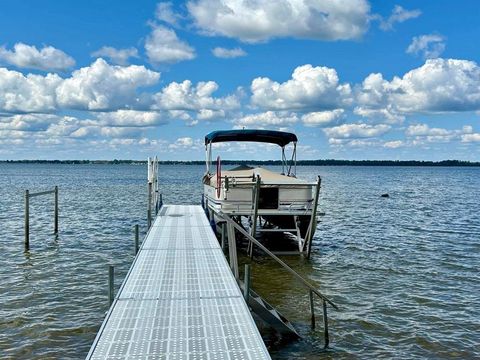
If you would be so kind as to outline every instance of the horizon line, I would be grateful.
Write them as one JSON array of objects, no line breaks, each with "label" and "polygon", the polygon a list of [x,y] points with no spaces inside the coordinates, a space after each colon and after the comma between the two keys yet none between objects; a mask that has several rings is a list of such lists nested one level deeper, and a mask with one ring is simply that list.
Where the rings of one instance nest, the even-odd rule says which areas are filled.
[{"label": "horizon line", "polygon": [[[440,160],[436,161],[432,160],[378,160],[374,159],[354,160],[332,159],[316,159],[314,160],[297,160],[297,165],[302,166],[321,166],[330,165],[334,166],[349,165],[360,165],[371,166],[386,165],[409,166],[480,166],[480,162],[474,161],[450,159]],[[0,163],[41,163],[70,164],[142,164],[147,163],[147,160],[119,159],[105,160],[97,159],[93,160],[89,159],[68,159],[64,160],[54,159],[24,159],[10,160],[0,160]],[[222,160],[222,163],[227,165],[238,164],[245,164],[249,163],[254,164],[281,165],[281,160]],[[159,160],[159,164],[174,164],[201,165],[205,164],[205,160]]]}]

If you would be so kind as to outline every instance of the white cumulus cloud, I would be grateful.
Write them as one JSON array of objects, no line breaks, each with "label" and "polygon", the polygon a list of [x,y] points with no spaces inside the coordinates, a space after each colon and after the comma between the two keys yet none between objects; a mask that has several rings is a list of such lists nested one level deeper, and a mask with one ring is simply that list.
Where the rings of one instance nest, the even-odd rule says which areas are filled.
[{"label": "white cumulus cloud", "polygon": [[334,109],[336,110],[329,111],[313,112],[302,115],[302,121],[305,126],[312,127],[322,127],[330,125],[335,122],[340,118],[341,118],[344,113],[344,109]]},{"label": "white cumulus cloud", "polygon": [[28,131],[31,132],[45,131],[49,126],[51,124],[57,122],[58,116],[46,114],[18,114],[12,116],[4,117],[0,117],[0,130]]},{"label": "white cumulus cloud", "polygon": [[217,110],[207,109],[200,109],[200,111],[198,111],[197,118],[199,120],[212,120],[222,118],[226,117],[225,116],[225,111],[221,109]]},{"label": "white cumulus cloud", "polygon": [[196,56],[195,49],[183,41],[179,39],[175,31],[164,26],[159,25],[155,25],[146,40],[145,47],[146,53],[150,63],[158,65],[164,63],[174,63],[186,60],[193,60]]},{"label": "white cumulus cloud", "polygon": [[466,134],[462,135],[461,140],[461,141],[466,143],[473,142],[480,142],[480,133],[472,133],[470,134]]},{"label": "white cumulus cloud", "polygon": [[4,47],[0,47],[0,62],[15,66],[19,68],[27,68],[48,71],[64,71],[74,66],[75,64],[75,60],[64,52],[51,46],[45,46],[39,50],[34,46],[28,45],[21,43],[16,43],[12,51]]},{"label": "white cumulus cloud", "polygon": [[395,140],[391,141],[388,141],[383,144],[384,147],[387,148],[394,149],[399,148],[406,145],[405,144],[404,141],[400,140]]},{"label": "white cumulus cloud", "polygon": [[177,138],[174,142],[169,144],[168,147],[171,151],[186,150],[198,149],[202,148],[203,143],[200,139],[194,140],[193,138],[189,137],[179,137],[181,138]]},{"label": "white cumulus cloud", "polygon": [[158,20],[173,26],[178,26],[179,21],[183,18],[177,13],[173,10],[173,6],[172,2],[161,2],[157,4],[155,15],[157,20]]},{"label": "white cumulus cloud", "polygon": [[138,59],[138,52],[136,48],[130,47],[131,48],[117,49],[113,47],[105,46],[92,53],[91,56],[96,57],[105,57],[115,64],[120,65],[128,65],[129,59],[133,57]]},{"label": "white cumulus cloud", "polygon": [[219,58],[233,58],[246,56],[247,54],[244,50],[238,47],[236,48],[229,49],[220,47],[217,47],[212,50],[213,55]]},{"label": "white cumulus cloud", "polygon": [[160,110],[173,110],[200,111],[203,109],[218,110],[224,110],[234,109],[239,107],[238,99],[233,95],[222,97],[213,97],[213,93],[218,90],[218,84],[212,81],[204,82],[200,82],[194,86],[190,80],[186,80],[180,83],[172,82],[153,96],[155,103],[153,108]]},{"label": "white cumulus cloud", "polygon": [[303,38],[323,40],[343,40],[360,38],[367,31],[370,15],[370,6],[367,0],[336,0],[332,1],[316,0],[305,1],[301,0],[192,0],[187,3],[187,8],[197,27],[204,33],[210,35],[219,35],[239,39],[245,42],[257,42],[266,41],[272,38],[286,37]]},{"label": "white cumulus cloud", "polygon": [[424,59],[431,58],[438,58],[442,54],[445,49],[445,38],[438,34],[429,34],[427,35],[421,35],[413,38],[411,43],[407,48],[406,52],[410,54],[421,55]]},{"label": "white cumulus cloud", "polygon": [[364,81],[357,94],[357,105],[363,108],[376,110],[385,109],[395,114],[403,114],[423,112],[450,112],[473,111],[480,109],[480,67],[473,61],[437,58],[427,60],[424,65],[408,72],[402,77],[395,77],[390,81],[385,80],[381,74],[371,74]]},{"label": "white cumulus cloud", "polygon": [[4,68],[0,68],[0,110],[7,112],[48,112],[53,111],[57,108],[55,89],[63,82],[62,78],[55,74],[47,74],[46,76],[30,74],[26,75],[16,71],[9,70]]},{"label": "white cumulus cloud", "polygon": [[390,124],[401,123],[405,120],[405,116],[400,114],[395,110],[391,104],[387,104],[385,108],[381,109],[373,109],[366,107],[358,106],[353,109],[354,114],[370,119],[378,119],[382,121]]},{"label": "white cumulus cloud", "polygon": [[349,84],[340,84],[336,70],[326,67],[316,67],[309,64],[295,68],[291,79],[283,83],[279,83],[268,78],[257,78],[252,81],[251,87],[252,95],[251,100],[253,105],[266,109],[273,110],[329,110],[339,108],[348,103],[351,93],[351,89]]},{"label": "white cumulus cloud", "polygon": [[106,112],[98,113],[97,116],[100,125],[107,126],[132,127],[141,127],[161,125],[167,123],[167,120],[163,118],[159,112],[147,111],[123,110],[118,110],[113,112]]},{"label": "white cumulus cloud", "polygon": [[365,138],[376,137],[384,134],[389,131],[391,127],[385,124],[373,125],[365,124],[361,123],[357,124],[353,123],[354,124],[345,124],[334,127],[322,129],[328,137],[338,139],[348,139]]},{"label": "white cumulus cloud", "polygon": [[253,114],[244,116],[234,121],[238,128],[244,127],[248,127],[255,128],[267,126],[282,126],[291,125],[299,121],[298,117],[295,113],[283,112],[278,112],[269,111],[261,113]]},{"label": "white cumulus cloud", "polygon": [[460,129],[455,129],[433,128],[426,124],[413,124],[406,129],[405,134],[410,139],[410,143],[415,146],[422,145],[426,143],[448,142],[456,140],[456,141],[460,140],[464,141],[465,137],[467,138],[473,134],[473,127],[469,125],[465,125]]},{"label": "white cumulus cloud", "polygon": [[431,128],[426,124],[414,124],[416,125],[411,125],[407,128],[405,132],[407,136],[445,136],[451,133],[447,130],[442,128]]},{"label": "white cumulus cloud", "polygon": [[56,92],[58,104],[64,108],[90,110],[106,110],[119,109],[134,105],[137,98],[137,89],[142,87],[154,85],[159,81],[160,74],[141,66],[132,65],[127,67],[117,66],[108,64],[105,60],[99,58],[89,66],[80,69],[73,72],[71,77],[66,79],[57,87]]}]

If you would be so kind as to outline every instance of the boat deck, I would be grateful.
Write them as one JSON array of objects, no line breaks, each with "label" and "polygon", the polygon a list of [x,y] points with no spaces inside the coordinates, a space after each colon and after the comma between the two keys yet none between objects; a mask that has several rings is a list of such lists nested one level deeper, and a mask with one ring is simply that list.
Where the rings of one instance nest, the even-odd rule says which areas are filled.
[{"label": "boat deck", "polygon": [[270,359],[269,355],[240,290],[202,208],[198,206],[165,205],[160,211],[144,241],[100,329],[86,359],[208,359],[212,360],[233,359],[248,359],[253,360]]}]

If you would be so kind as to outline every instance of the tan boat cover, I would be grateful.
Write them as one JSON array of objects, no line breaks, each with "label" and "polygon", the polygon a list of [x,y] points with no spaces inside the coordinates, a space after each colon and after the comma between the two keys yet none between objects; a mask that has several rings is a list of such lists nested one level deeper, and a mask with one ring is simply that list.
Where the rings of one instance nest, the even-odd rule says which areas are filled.
[{"label": "tan boat cover", "polygon": [[[263,184],[296,185],[294,184],[303,185],[307,184],[307,182],[300,180],[296,178],[287,176],[277,173],[271,171],[263,168],[257,167],[257,168],[237,170],[232,170],[222,171],[221,175],[223,179],[226,175],[230,178],[236,178],[238,183],[245,183],[254,182],[255,175],[260,175]],[[216,180],[217,176],[216,173],[210,178],[210,186],[216,186]],[[250,179],[249,181],[248,176]]]}]

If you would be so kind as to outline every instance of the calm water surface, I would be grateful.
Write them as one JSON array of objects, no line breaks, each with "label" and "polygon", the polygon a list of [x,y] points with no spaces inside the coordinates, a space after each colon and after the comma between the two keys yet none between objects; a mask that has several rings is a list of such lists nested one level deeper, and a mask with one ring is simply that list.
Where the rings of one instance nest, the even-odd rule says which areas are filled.
[{"label": "calm water surface", "polygon": [[[268,259],[259,257],[253,269],[253,287],[293,322],[304,339],[286,344],[264,331],[273,359],[428,358],[480,358],[480,168],[369,167],[300,167],[298,176],[311,180],[318,174],[322,176],[321,218],[315,238],[311,262],[295,257],[285,258],[289,264],[313,282],[341,308],[329,311],[331,348],[324,352],[322,327],[310,331],[308,295],[288,274]],[[117,290],[133,259],[133,225],[139,223],[145,232],[146,198],[146,167],[130,165],[74,165],[0,164],[0,358],[23,359],[85,358],[107,309],[106,286],[108,264],[115,264]],[[161,179],[165,203],[200,203],[202,166],[162,166]],[[56,184],[60,189],[60,233],[57,238],[52,233],[53,196],[31,198],[31,247],[29,252],[23,252],[23,190],[40,191],[50,189]],[[390,198],[381,198],[380,193],[390,193]]]}]

